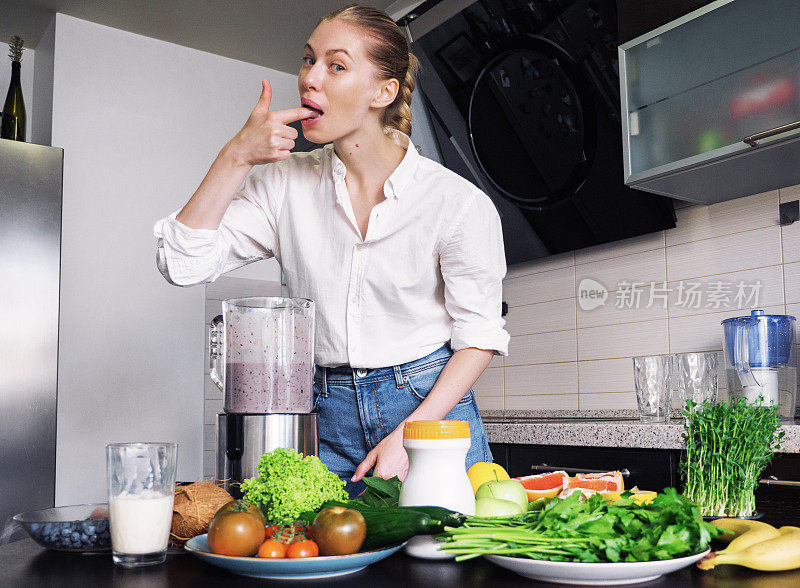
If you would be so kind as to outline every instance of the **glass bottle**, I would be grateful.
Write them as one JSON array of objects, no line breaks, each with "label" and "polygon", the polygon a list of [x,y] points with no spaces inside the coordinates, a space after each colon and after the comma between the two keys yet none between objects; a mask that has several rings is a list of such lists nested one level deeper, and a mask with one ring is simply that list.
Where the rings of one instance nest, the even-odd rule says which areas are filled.
[{"label": "glass bottle", "polygon": [[0,138],[22,141],[26,141],[26,114],[21,85],[20,73],[23,48],[23,40],[14,35],[9,46],[9,56],[12,61],[12,72],[10,84],[2,112],[2,126],[0,130]]}]

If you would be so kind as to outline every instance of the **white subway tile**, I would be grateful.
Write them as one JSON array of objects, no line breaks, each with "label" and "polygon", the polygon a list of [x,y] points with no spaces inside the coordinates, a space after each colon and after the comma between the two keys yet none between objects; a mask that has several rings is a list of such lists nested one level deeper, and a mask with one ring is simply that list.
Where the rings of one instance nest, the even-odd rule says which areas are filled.
[{"label": "white subway tile", "polygon": [[207,331],[210,324],[213,319],[217,316],[222,314],[222,302],[218,300],[210,299],[206,299],[205,304],[205,314],[204,318],[205,322],[206,330]]},{"label": "white subway tile", "polygon": [[505,360],[505,366],[574,361],[577,361],[577,339],[575,330],[568,330],[511,337],[509,345],[509,355]]},{"label": "white subway tile", "polygon": [[514,336],[552,331],[574,329],[576,325],[576,317],[575,298],[538,303],[510,308],[505,318],[507,322],[505,328],[510,335]]},{"label": "white subway tile", "polygon": [[223,393],[215,383],[211,379],[208,375],[205,377],[204,396],[205,400],[223,400]]},{"label": "white subway tile", "polygon": [[612,291],[619,289],[621,282],[635,282],[648,284],[652,281],[663,282],[666,278],[665,254],[662,248],[621,256],[576,266],[575,282],[579,285],[583,279],[589,278],[603,284],[607,290]]},{"label": "white subway tile", "polygon": [[795,223],[781,227],[783,262],[785,263],[796,262],[800,261],[800,221]]},{"label": "white subway tile", "polygon": [[578,410],[578,394],[536,394],[538,395],[516,396],[505,396],[505,410]]},{"label": "white subway tile", "polygon": [[794,262],[783,265],[785,282],[785,300],[787,304],[790,303],[800,302],[800,263]]},{"label": "white subway tile", "polygon": [[476,402],[479,410],[483,411],[490,410],[505,410],[504,401],[504,397],[500,396],[476,396]]},{"label": "white subway tile", "polygon": [[567,253],[559,254],[537,259],[530,261],[512,265],[507,268],[506,278],[515,278],[540,272],[574,266],[574,256],[572,252]]},{"label": "white subway tile", "polygon": [[504,392],[504,372],[503,368],[487,368],[480,376],[472,388],[477,396],[482,397],[487,396],[503,396]]},{"label": "white subway tile", "polygon": [[635,390],[632,357],[586,361],[578,361],[579,375],[579,393],[582,395],[586,394],[630,392]]},{"label": "white subway tile", "polygon": [[664,231],[659,231],[654,233],[630,238],[582,249],[575,252],[575,264],[579,264],[595,262],[601,260],[649,250],[663,248],[665,244],[664,237]]},{"label": "white subway tile", "polygon": [[800,185],[796,185],[783,188],[780,188],[779,193],[780,202],[782,203],[800,199]]},{"label": "white subway tile", "polygon": [[780,227],[774,226],[667,247],[666,251],[667,269],[667,280],[673,281],[702,276],[726,273],[767,266],[777,265],[781,263],[780,239]]},{"label": "white subway tile", "polygon": [[502,368],[504,364],[504,356],[494,354],[488,366],[490,368]]},{"label": "white subway tile", "polygon": [[577,362],[569,362],[565,363],[558,363],[505,367],[505,397],[513,396],[539,394],[569,394],[578,392]]},{"label": "white subway tile", "polygon": [[778,190],[767,192],[718,203],[708,206],[696,205],[681,209],[676,211],[677,220],[675,228],[666,231],[666,242],[668,246],[765,227],[777,225],[778,215]]},{"label": "white subway tile", "polygon": [[203,478],[213,478],[216,474],[216,451],[203,451]]},{"label": "white subway tile", "polygon": [[547,271],[512,279],[506,279],[503,283],[503,298],[510,307],[572,297],[575,297],[575,283],[574,266]]},{"label": "white subway tile", "polygon": [[217,415],[223,412],[223,400],[204,400],[204,425],[214,425],[217,421]]},{"label": "white subway tile", "polygon": [[215,281],[206,285],[206,299],[222,300],[239,297],[254,296],[281,296],[281,285],[278,281],[258,280],[222,276]]},{"label": "white subway tile", "polygon": [[[796,317],[795,324],[795,344],[800,344],[800,303],[794,303],[790,304],[787,304],[785,314]],[[800,357],[798,357],[799,362],[800,361]]]},{"label": "white subway tile", "polygon": [[668,352],[667,319],[656,320],[578,329],[578,354],[579,360],[601,359],[663,354]]},{"label": "white subway tile", "polygon": [[582,393],[578,394],[579,410],[625,409],[637,409],[638,407],[635,392],[631,391],[627,392],[605,393],[596,393],[588,394]]},{"label": "white subway tile", "polygon": [[204,425],[203,430],[203,443],[204,451],[215,450],[217,446],[216,437],[216,425]]},{"label": "white subway tile", "polygon": [[[743,308],[778,305],[784,303],[783,267],[779,265],[722,274],[713,276],[669,282],[669,317],[687,316],[727,310],[736,311]],[[756,296],[753,287],[761,283]],[[715,291],[720,295],[713,299]],[[690,289],[698,294],[689,294]],[[681,293],[681,282],[683,289]],[[738,286],[741,282],[742,288]]]},{"label": "white subway tile", "polygon": [[[587,310],[582,309],[579,303],[577,306],[577,318],[578,328],[584,328],[657,319],[666,319],[668,315],[664,302],[660,297],[658,288],[632,286],[629,291],[622,290],[610,293],[604,304],[598,307]],[[651,300],[651,291],[653,295]]]},{"label": "white subway tile", "polygon": [[[671,318],[669,320],[670,353],[681,353],[701,351],[713,351],[722,349],[723,333],[722,320],[733,317],[750,315],[750,309],[743,309],[697,315]],[[766,314],[784,314],[784,305],[762,307]]]}]

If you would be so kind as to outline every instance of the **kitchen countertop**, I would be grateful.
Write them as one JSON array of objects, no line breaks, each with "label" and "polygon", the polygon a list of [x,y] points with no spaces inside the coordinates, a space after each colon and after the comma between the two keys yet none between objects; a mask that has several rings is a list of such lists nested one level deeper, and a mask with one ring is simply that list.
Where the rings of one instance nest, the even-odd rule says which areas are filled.
[{"label": "kitchen countertop", "polygon": [[[106,587],[139,588],[247,586],[262,587],[267,585],[296,586],[391,587],[480,587],[559,586],[524,578],[482,559],[458,563],[417,560],[400,552],[359,572],[327,580],[274,582],[235,575],[201,561],[190,554],[168,555],[166,564],[135,570],[127,570],[114,565],[109,554],[82,555],[45,550],[28,538],[0,547],[0,582],[3,586],[33,588],[42,587],[101,586]],[[692,566],[641,586],[667,588],[701,587],[706,588],[788,588],[800,585],[800,570],[766,573],[727,565],[704,573]]]},{"label": "kitchen countertop", "polygon": [[[603,411],[481,411],[489,443],[513,443],[518,444],[633,448],[682,449],[683,423],[681,419],[672,419],[669,424],[649,424],[640,422],[635,412],[623,410]],[[781,425],[785,435],[782,442],[780,453],[800,453],[800,425],[791,422]]]}]

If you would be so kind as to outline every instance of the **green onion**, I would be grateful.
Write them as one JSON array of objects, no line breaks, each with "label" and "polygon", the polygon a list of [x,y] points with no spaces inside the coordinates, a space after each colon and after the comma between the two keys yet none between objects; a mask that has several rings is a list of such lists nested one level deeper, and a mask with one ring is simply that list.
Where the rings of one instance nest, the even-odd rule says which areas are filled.
[{"label": "green onion", "polygon": [[755,501],[754,492],[761,474],[772,458],[774,451],[778,450],[784,434],[779,428],[779,419],[776,407],[749,404],[744,398],[730,404],[706,402],[699,406],[689,399],[683,413],[685,417],[685,430],[683,435],[685,450],[681,459],[680,469],[685,481],[684,495],[699,505],[703,516],[749,517],[755,514]]}]

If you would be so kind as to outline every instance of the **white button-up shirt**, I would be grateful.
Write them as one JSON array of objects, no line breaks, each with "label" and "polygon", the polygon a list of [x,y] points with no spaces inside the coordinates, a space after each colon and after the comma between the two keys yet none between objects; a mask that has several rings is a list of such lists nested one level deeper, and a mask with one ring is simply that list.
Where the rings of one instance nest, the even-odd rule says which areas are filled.
[{"label": "white button-up shirt", "polygon": [[454,351],[473,346],[507,356],[509,338],[501,312],[502,281],[506,268],[500,218],[490,198],[471,183],[441,165],[418,154],[408,136],[396,130],[392,137],[407,153],[384,184],[385,199],[371,209],[366,237],[362,239],[345,182],[346,168],[330,144],[310,152],[294,152],[289,159],[254,168],[226,212],[218,230],[188,228],[175,219],[177,212],[157,222],[153,231],[158,240],[158,269],[170,282],[182,286],[212,281],[222,274],[250,262],[274,256],[281,266],[289,296],[311,299],[316,303],[315,363],[322,366],[348,365],[360,368],[389,367],[424,357],[449,341]]}]

